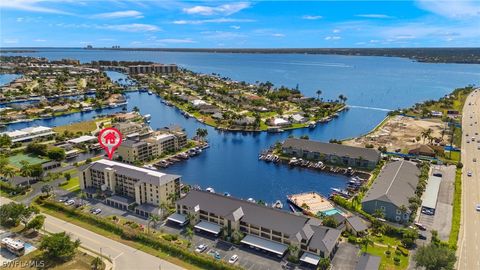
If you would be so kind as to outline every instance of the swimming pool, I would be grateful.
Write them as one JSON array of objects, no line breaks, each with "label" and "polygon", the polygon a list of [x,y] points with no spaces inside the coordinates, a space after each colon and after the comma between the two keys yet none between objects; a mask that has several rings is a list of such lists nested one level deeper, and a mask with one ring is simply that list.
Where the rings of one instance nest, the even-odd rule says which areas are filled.
[{"label": "swimming pool", "polygon": [[337,213],[339,214],[343,214],[343,212],[335,208],[325,211],[322,212],[322,213],[327,216],[331,216],[337,214]]}]

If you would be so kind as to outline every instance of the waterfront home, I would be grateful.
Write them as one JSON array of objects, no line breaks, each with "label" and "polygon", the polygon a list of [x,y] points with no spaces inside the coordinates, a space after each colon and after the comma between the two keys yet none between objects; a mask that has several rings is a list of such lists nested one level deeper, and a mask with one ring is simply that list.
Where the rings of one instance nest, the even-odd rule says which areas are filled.
[{"label": "waterfront home", "polygon": [[292,122],[297,123],[304,123],[308,121],[308,118],[304,117],[302,114],[298,113],[296,114],[294,114],[290,116],[292,120]]},{"label": "waterfront home", "polygon": [[192,106],[197,107],[201,106],[202,105],[207,105],[208,103],[200,99],[196,99],[191,101]]},{"label": "waterfront home", "polygon": [[385,219],[395,222],[401,223],[408,222],[411,213],[408,208],[409,202],[409,198],[414,197],[417,185],[419,180],[420,170],[417,166],[417,164],[409,161],[401,160],[388,163],[381,171],[368,191],[362,201],[362,208],[365,212],[373,214],[379,209],[383,214]]},{"label": "waterfront home", "polygon": [[88,197],[92,197],[98,193],[102,193],[107,196],[105,203],[111,206],[125,210],[133,210],[136,214],[147,217],[153,214],[159,215],[161,211],[159,207],[161,203],[172,203],[172,198],[180,195],[180,176],[176,175],[166,174],[158,171],[130,165],[124,163],[103,159],[79,167],[79,178],[80,188],[86,193]]},{"label": "waterfront home", "polygon": [[299,215],[231,197],[199,190],[191,190],[187,195],[176,202],[176,213],[169,217],[169,221],[181,224],[191,223],[196,231],[215,236],[223,236],[228,239],[236,238],[237,241],[247,246],[262,250],[267,253],[282,257],[287,251],[289,246],[294,246],[298,248],[301,261],[308,264],[317,265],[321,257],[332,259],[338,247],[341,231],[336,229],[326,227],[321,225],[321,221],[315,218]]},{"label": "waterfront home", "polygon": [[380,151],[373,149],[349,146],[339,144],[327,143],[303,139],[289,138],[282,144],[282,152],[287,155],[306,159],[319,160],[336,165],[373,169],[378,163],[380,159]]},{"label": "waterfront home", "polygon": [[272,118],[267,120],[267,124],[270,126],[287,126],[291,124],[289,121],[283,118],[282,118],[276,117],[278,118]]},{"label": "waterfront home", "polygon": [[421,144],[412,149],[410,149],[407,154],[419,156],[424,156],[435,157],[436,155],[435,151],[430,147],[431,146]]},{"label": "waterfront home", "polygon": [[0,133],[0,135],[5,135],[9,137],[13,143],[18,142],[24,142],[46,137],[54,135],[55,133],[52,128],[42,126],[39,126],[35,127],[31,127],[18,130],[16,130]]},{"label": "waterfront home", "polygon": [[117,129],[122,135],[124,137],[128,137],[129,135],[133,135],[133,137],[139,136],[142,137],[147,136],[153,132],[151,128],[147,124],[140,122],[118,122],[113,125],[113,127]]},{"label": "waterfront home", "polygon": [[138,74],[157,73],[166,74],[173,73],[178,71],[178,69],[177,65],[173,64],[151,64],[149,65],[135,65],[129,66],[126,68],[129,74]]}]

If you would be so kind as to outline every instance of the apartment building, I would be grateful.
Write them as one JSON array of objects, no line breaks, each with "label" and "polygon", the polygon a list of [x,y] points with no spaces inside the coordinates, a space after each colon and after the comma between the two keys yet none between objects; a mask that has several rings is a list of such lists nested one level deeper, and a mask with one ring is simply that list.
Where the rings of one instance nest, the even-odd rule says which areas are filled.
[{"label": "apartment building", "polygon": [[187,142],[187,135],[183,132],[172,132],[168,133],[157,131],[150,136],[142,140],[138,140],[130,139],[124,140],[117,150],[116,153],[116,158],[127,163],[144,162],[150,160],[167,152],[176,151],[186,146]]},{"label": "apartment building", "polygon": [[176,72],[179,70],[178,69],[177,65],[173,64],[152,64],[150,65],[142,65],[128,66],[128,73],[131,74],[137,74],[156,73],[167,74]]},{"label": "apartment building", "polygon": [[119,122],[115,124],[114,123],[113,127],[120,131],[124,138],[126,138],[133,137],[131,138],[140,137],[144,137],[149,135],[153,132],[151,128],[147,124],[143,123],[133,122]]},{"label": "apartment building", "polygon": [[55,133],[52,128],[42,126],[38,126],[36,127],[32,127],[6,132],[0,133],[0,135],[5,135],[9,137],[13,143],[19,142],[23,142],[32,141],[32,140],[54,135]]},{"label": "apartment building", "polygon": [[169,220],[183,225],[189,222],[194,225],[195,230],[218,236],[222,235],[228,239],[241,235],[240,242],[247,246],[257,248],[281,257],[285,254],[289,246],[296,246],[300,252],[300,260],[308,264],[317,265],[321,257],[333,258],[342,231],[322,226],[321,221],[315,218],[297,215],[287,212],[242,200],[200,190],[191,190],[187,195],[176,202],[176,213],[169,217]]},{"label": "apartment building", "polygon": [[103,159],[83,166],[79,168],[79,176],[80,188],[90,197],[100,192],[108,196],[105,200],[105,203],[111,206],[125,210],[132,210],[137,214],[147,217],[152,214],[158,215],[160,212],[159,206],[163,203],[172,203],[173,199],[178,197],[180,193],[180,176],[167,174],[161,172],[110,160]]},{"label": "apartment building", "polygon": [[303,139],[289,138],[283,143],[282,149],[283,153],[289,155],[296,157],[323,161],[335,165],[356,167],[372,169],[377,165],[380,160],[380,151],[375,149],[349,146],[338,144],[315,141]]}]

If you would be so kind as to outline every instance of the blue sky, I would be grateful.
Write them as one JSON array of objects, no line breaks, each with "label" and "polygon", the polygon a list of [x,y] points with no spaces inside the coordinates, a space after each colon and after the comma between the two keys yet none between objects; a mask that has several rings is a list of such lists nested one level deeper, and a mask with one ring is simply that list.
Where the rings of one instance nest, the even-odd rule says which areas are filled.
[{"label": "blue sky", "polygon": [[83,47],[89,44],[98,47],[117,45],[124,47],[176,47],[209,48],[215,47],[236,48],[315,47],[480,47],[480,1],[470,0],[445,1],[439,0],[385,1],[258,1],[253,2],[221,1],[138,1],[108,0],[104,1],[86,0],[1,0],[0,4],[1,12],[0,47],[47,47],[52,46]]}]

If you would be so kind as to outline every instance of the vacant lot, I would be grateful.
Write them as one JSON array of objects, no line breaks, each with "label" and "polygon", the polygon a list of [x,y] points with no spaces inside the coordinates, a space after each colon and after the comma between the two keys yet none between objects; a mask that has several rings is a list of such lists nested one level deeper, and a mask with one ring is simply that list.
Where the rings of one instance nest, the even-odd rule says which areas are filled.
[{"label": "vacant lot", "polygon": [[[404,150],[414,148],[417,144],[424,143],[424,139],[421,136],[422,133],[430,128],[432,131],[431,136],[435,138],[442,138],[442,132],[445,127],[443,122],[439,119],[414,119],[409,117],[399,116],[394,116],[386,121],[383,125],[373,132],[361,137],[342,142],[346,145],[366,147],[364,146],[371,143],[376,149],[380,146],[386,146],[388,151],[393,151],[397,149]],[[447,135],[443,136],[443,141],[448,141]],[[420,138],[420,142],[416,140]]]}]

